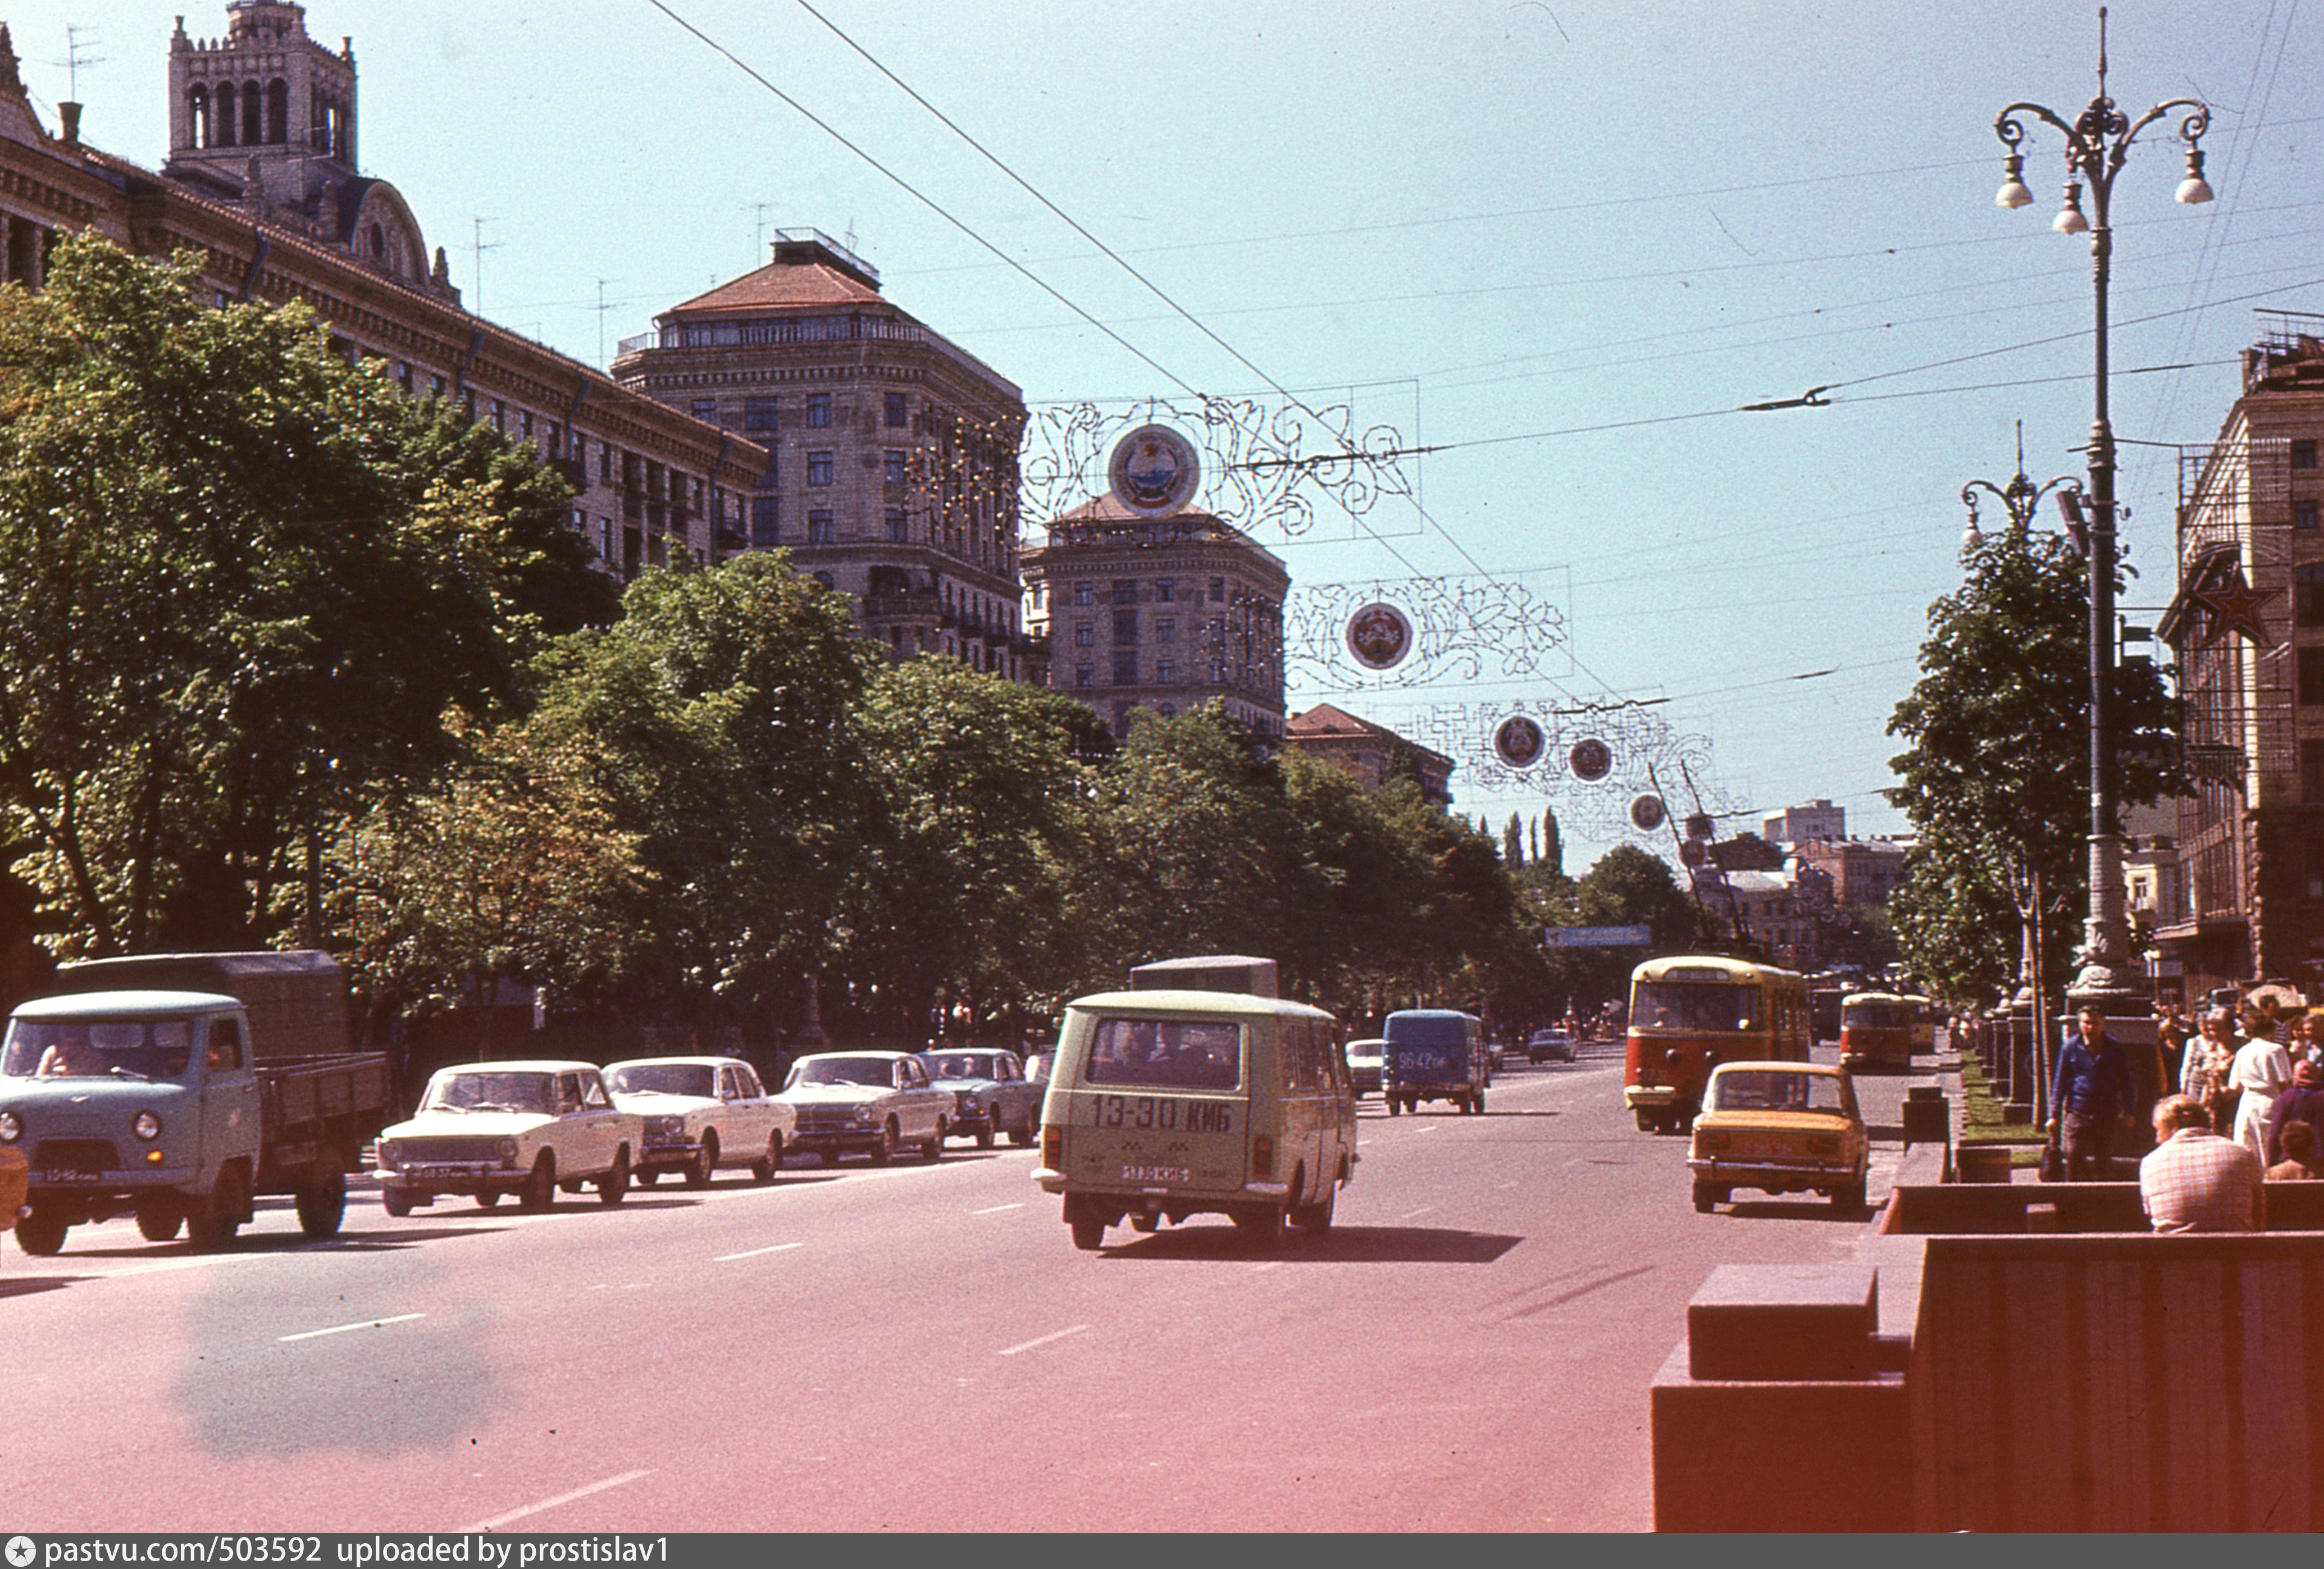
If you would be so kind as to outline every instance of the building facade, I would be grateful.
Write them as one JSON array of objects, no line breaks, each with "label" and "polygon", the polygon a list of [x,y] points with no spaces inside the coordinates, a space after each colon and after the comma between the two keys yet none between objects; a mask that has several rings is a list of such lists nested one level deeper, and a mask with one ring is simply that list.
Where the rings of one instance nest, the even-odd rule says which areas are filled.
[{"label": "building facade", "polygon": [[1841,840],[1846,838],[1845,809],[1822,798],[1805,804],[1791,807],[1781,812],[1765,817],[1760,837],[1778,845],[1802,844],[1811,840]]},{"label": "building facade", "polygon": [[1271,743],[1284,738],[1283,605],[1291,581],[1284,563],[1236,528],[1210,514],[1189,511],[1162,519],[1138,518],[1108,495],[1084,504],[1049,522],[1047,542],[1022,554],[1027,625],[1049,649],[1049,683],[1094,708],[1119,736],[1127,733],[1131,710],[1144,706],[1166,717],[1217,699],[1230,715]]},{"label": "building facade", "polygon": [[1419,786],[1425,799],[1448,809],[1454,800],[1448,784],[1455,761],[1373,722],[1361,719],[1329,704],[1321,704],[1287,720],[1284,732],[1286,745],[1342,768],[1374,789],[1397,778],[1409,778]]},{"label": "building facade", "polygon": [[1835,902],[1842,908],[1885,908],[1893,891],[1904,880],[1905,846],[1897,841],[1881,838],[1858,839],[1816,839],[1797,845],[1795,853],[1800,860],[1821,870],[1830,879]]},{"label": "building facade", "polygon": [[932,652],[1019,680],[1041,680],[1045,650],[1024,631],[1019,586],[1019,532],[1018,454],[1027,415],[1019,388],[885,300],[876,270],[828,236],[812,230],[779,232],[769,265],[664,311],[652,332],[623,342],[612,373],[625,387],[764,447],[768,460],[748,503],[743,542],[750,549],[786,548],[800,570],[857,597],[863,628],[899,659]]},{"label": "building facade", "polygon": [[86,143],[84,106],[63,106],[63,125],[52,134],[30,106],[4,28],[0,36],[0,280],[38,288],[58,235],[94,231],[134,254],[194,258],[208,304],[306,302],[351,363],[374,365],[413,396],[446,397],[516,440],[530,440],[576,489],[571,525],[595,549],[606,569],[626,578],[649,565],[685,568],[710,563],[743,543],[734,525],[767,463],[763,448],[628,391],[600,372],[468,312],[408,205],[392,185],[357,172],[355,66],[351,42],[332,52],[307,36],[304,6],[271,0],[235,0],[225,38],[197,41],[178,25],[168,62],[172,147],[159,171]]},{"label": "building facade", "polygon": [[2313,993],[2324,982],[2324,319],[2279,316],[2243,358],[2242,391],[2211,447],[2182,457],[2175,598],[2157,631],[2175,651],[2183,711],[2182,753],[2190,791],[2180,804],[2174,842],[2180,903],[2155,930],[2165,974],[2176,970],[2189,996],[2239,980],[2284,979]]}]

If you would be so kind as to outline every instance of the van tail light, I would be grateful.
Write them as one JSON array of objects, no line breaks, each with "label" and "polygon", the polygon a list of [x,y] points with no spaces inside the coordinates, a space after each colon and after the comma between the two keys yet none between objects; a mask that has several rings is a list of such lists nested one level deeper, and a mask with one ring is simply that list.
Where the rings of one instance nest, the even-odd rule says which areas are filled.
[{"label": "van tail light", "polygon": [[1259,1134],[1254,1138],[1252,1147],[1252,1166],[1255,1176],[1262,1179],[1271,1179],[1274,1173],[1275,1146],[1272,1135]]},{"label": "van tail light", "polygon": [[1041,1160],[1043,1168],[1052,1170],[1062,1169],[1062,1130],[1058,1125],[1044,1124],[1041,1135]]}]

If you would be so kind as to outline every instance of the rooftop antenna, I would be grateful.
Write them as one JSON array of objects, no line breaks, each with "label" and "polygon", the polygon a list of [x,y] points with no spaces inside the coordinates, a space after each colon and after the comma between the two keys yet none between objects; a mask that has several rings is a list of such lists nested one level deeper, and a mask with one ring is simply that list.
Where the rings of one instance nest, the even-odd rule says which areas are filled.
[{"label": "rooftop antenna", "polygon": [[606,367],[605,343],[605,316],[609,308],[605,297],[605,288],[610,280],[596,280],[597,292],[596,310],[598,328],[598,364],[601,370]]},{"label": "rooftop antenna", "polygon": [[472,314],[482,315],[482,256],[487,252],[503,248],[504,242],[495,242],[488,245],[482,240],[482,225],[498,218],[474,217],[474,237],[472,244],[474,276],[473,286],[475,298],[471,305]]},{"label": "rooftop antenna", "polygon": [[749,269],[753,270],[766,264],[767,250],[764,237],[767,227],[767,216],[777,205],[770,202],[760,202],[748,205],[754,213],[755,224],[755,245]]},{"label": "rooftop antenna", "polygon": [[859,255],[857,234],[852,217],[844,233],[843,247],[853,256]]},{"label": "rooftop antenna", "polygon": [[78,87],[78,70],[82,67],[105,63],[105,58],[86,51],[100,42],[97,29],[90,26],[68,23],[65,29],[68,35],[68,57],[61,60],[52,60],[45,63],[67,69],[69,77],[69,97],[75,102],[80,101]]}]

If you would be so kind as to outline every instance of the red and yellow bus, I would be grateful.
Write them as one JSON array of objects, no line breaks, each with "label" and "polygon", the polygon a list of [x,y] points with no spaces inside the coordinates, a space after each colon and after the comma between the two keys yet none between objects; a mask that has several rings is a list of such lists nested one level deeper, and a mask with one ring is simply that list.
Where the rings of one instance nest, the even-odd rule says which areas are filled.
[{"label": "red and yellow bus", "polygon": [[1691,1125],[1712,1067],[1727,1061],[1809,1061],[1812,1034],[1805,978],[1794,972],[1720,956],[1673,955],[1638,964],[1631,977],[1624,1095],[1641,1131],[1678,1131]]},{"label": "red and yellow bus", "polygon": [[1840,1063],[1852,1071],[1908,1071],[1914,1045],[1914,1023],[1922,999],[1883,992],[1867,992],[1848,994],[1841,1001]]}]

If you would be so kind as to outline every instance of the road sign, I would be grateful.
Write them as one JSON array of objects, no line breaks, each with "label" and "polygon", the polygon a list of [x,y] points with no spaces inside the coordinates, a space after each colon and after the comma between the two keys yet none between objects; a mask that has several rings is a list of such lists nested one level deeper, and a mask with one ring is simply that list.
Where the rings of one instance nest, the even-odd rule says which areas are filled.
[{"label": "road sign", "polygon": [[1551,927],[1544,930],[1543,946],[1570,948],[1651,946],[1650,928],[1646,925],[1594,927]]}]

